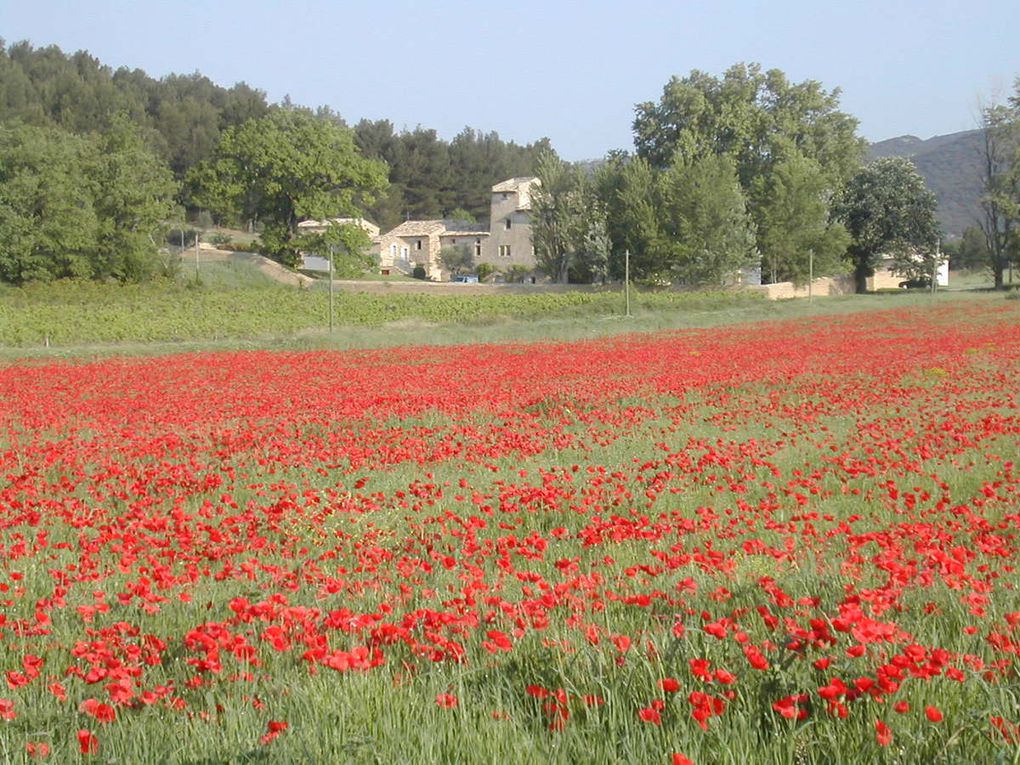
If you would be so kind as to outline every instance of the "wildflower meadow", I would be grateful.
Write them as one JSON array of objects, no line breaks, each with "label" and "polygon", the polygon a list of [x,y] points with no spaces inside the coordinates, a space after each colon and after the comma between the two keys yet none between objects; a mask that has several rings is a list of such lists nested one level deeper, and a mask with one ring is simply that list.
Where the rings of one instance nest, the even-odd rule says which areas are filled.
[{"label": "wildflower meadow", "polygon": [[1020,519],[1020,302],[996,300],[559,343],[484,345],[335,352],[230,352],[89,361],[21,361],[0,367],[0,751],[4,762],[185,763],[959,763],[1020,763],[1020,595],[1017,572]]}]

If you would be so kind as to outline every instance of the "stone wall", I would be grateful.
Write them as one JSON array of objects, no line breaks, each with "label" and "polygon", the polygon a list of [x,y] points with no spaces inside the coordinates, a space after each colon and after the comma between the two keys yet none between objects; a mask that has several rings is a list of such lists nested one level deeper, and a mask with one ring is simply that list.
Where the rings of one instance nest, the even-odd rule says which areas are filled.
[{"label": "stone wall", "polygon": [[753,290],[765,295],[767,299],[774,300],[813,297],[825,297],[833,295],[853,294],[855,290],[852,276],[841,276],[839,277],[824,277],[816,279],[812,282],[810,290],[807,285],[799,287],[790,282],[782,282],[773,284],[756,286],[748,286],[747,289]]}]

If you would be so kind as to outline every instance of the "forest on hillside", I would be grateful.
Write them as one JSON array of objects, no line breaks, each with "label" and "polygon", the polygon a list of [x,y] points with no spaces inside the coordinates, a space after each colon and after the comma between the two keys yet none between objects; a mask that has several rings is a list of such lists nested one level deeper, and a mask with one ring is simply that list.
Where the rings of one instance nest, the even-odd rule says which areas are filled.
[{"label": "forest on hillside", "polygon": [[7,45],[0,39],[0,124],[52,128],[79,136],[108,133],[123,118],[136,127],[146,145],[164,162],[181,186],[176,199],[193,214],[197,208],[186,180],[191,169],[210,159],[224,131],[280,108],[302,110],[320,119],[350,128],[363,155],[386,162],[389,174],[389,188],[367,208],[365,215],[385,229],[409,218],[438,218],[460,209],[481,220],[488,217],[490,186],[508,177],[532,174],[539,150],[552,148],[545,139],[523,146],[500,138],[499,134],[466,127],[449,142],[438,136],[435,130],[420,125],[410,129],[399,129],[388,120],[362,120],[352,126],[326,106],[313,109],[286,103],[278,106],[269,103],[264,92],[241,81],[228,88],[216,84],[199,72],[153,78],[140,69],[110,68],[85,51],[65,53],[56,46],[34,47],[25,41]]}]

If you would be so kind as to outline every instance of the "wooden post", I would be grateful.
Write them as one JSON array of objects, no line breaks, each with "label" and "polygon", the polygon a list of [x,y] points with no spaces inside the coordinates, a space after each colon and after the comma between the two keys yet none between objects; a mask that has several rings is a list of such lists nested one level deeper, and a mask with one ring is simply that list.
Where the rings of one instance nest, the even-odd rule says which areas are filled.
[{"label": "wooden post", "polygon": [[334,329],[334,278],[333,262],[334,248],[330,244],[329,255],[329,330],[331,334]]},{"label": "wooden post", "polygon": [[630,305],[629,283],[629,249],[625,251],[625,317],[631,317]]},{"label": "wooden post", "polygon": [[809,303],[811,303],[813,298],[813,248],[809,252],[809,274],[808,293]]}]

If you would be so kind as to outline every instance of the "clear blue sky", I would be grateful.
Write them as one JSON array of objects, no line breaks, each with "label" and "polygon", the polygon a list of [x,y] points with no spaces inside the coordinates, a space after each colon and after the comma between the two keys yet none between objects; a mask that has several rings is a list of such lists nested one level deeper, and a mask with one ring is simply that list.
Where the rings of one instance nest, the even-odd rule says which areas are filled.
[{"label": "clear blue sky", "polygon": [[859,118],[861,135],[873,141],[908,133],[924,137],[974,128],[979,101],[1003,98],[1020,72],[1020,0],[920,0],[684,2],[562,2],[555,0],[445,2],[381,0],[371,2],[194,0],[0,0],[0,35],[9,43],[26,39],[38,46],[54,44],[69,52],[84,48],[111,67],[141,68],[152,76],[199,71],[225,87],[243,79],[276,102],[288,94],[296,104],[330,106],[352,124],[362,118],[388,118],[398,127],[430,126],[449,140],[467,124],[524,143],[547,135],[561,155],[570,160],[599,157],[612,148],[632,148],[631,122],[635,103],[657,99],[670,76],[697,68],[717,75],[739,60],[781,69],[793,80],[818,79],[826,89],[842,89],[841,108]]}]

